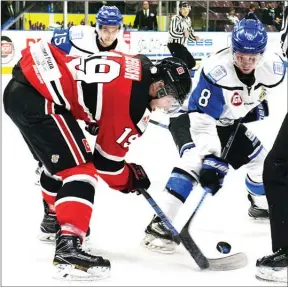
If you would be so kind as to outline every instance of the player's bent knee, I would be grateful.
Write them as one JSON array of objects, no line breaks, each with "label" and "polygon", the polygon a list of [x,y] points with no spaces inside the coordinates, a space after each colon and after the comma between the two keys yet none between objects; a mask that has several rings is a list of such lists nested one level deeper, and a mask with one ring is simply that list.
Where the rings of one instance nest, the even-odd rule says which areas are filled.
[{"label": "player's bent knee", "polygon": [[98,173],[93,163],[89,162],[84,164],[78,165],[74,167],[66,169],[57,173],[57,176],[60,176],[62,179],[64,184],[73,181],[79,181],[86,182],[93,186],[95,188],[96,188],[98,180]]}]

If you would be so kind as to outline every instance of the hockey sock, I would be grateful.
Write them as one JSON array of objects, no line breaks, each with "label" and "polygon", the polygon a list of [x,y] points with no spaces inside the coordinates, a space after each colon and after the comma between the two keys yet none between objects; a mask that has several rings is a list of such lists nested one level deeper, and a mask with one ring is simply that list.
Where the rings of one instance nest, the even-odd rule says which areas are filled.
[{"label": "hockey sock", "polygon": [[51,213],[55,213],[55,207],[54,205],[58,190],[62,187],[63,182],[55,179],[55,178],[52,177],[47,175],[45,172],[42,172],[41,174],[40,181],[42,196],[45,202],[47,203],[48,207],[48,212]]}]

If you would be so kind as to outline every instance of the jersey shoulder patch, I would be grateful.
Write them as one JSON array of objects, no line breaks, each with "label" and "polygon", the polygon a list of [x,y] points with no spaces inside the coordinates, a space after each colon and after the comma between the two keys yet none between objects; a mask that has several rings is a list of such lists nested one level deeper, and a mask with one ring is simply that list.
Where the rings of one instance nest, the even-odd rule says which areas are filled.
[{"label": "jersey shoulder patch", "polygon": [[273,68],[274,74],[281,75],[285,74],[284,73],[284,63],[279,61],[279,62],[277,61],[276,63],[274,60],[273,64]]},{"label": "jersey shoulder patch", "polygon": [[78,39],[82,39],[84,37],[84,33],[83,30],[75,30],[77,31],[70,29],[69,34],[69,39],[71,40]]},{"label": "jersey shoulder patch", "polygon": [[224,66],[222,65],[216,65],[212,70],[207,73],[207,77],[214,83],[216,83],[226,76],[227,76],[227,72]]}]

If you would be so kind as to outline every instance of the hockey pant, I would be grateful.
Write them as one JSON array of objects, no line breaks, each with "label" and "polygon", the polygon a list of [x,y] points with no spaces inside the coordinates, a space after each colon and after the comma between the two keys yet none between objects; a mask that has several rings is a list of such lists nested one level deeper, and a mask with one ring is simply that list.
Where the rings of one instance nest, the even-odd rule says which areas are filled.
[{"label": "hockey pant", "polygon": [[[5,89],[3,98],[5,111],[19,129],[30,149],[44,165],[49,174],[56,176],[59,180],[58,184],[53,183],[52,190],[43,191],[44,199],[51,205],[55,205],[56,216],[61,228],[62,233],[71,233],[79,236],[84,237],[87,231],[92,213],[95,190],[98,178],[97,172],[93,164],[92,153],[82,130],[73,116],[69,111],[60,106],[48,101],[37,92],[33,87],[23,84],[12,79]],[[58,191],[54,193],[53,188]]]},{"label": "hockey pant", "polygon": [[[173,196],[184,202],[190,193],[193,187],[193,185],[198,179],[199,173],[202,166],[202,160],[197,151],[190,132],[190,121],[189,114],[185,113],[175,118],[171,118],[169,128],[180,155],[179,165],[175,166],[166,187]],[[245,164],[247,170],[246,187],[251,194],[262,197],[264,207],[267,206],[265,196],[263,199],[264,190],[262,179],[264,160],[266,156],[266,151],[259,139],[242,124],[241,124],[226,158],[227,162],[236,170]],[[219,136],[222,148],[225,146],[231,134],[235,128],[235,124],[227,127],[217,127],[218,136]]]}]

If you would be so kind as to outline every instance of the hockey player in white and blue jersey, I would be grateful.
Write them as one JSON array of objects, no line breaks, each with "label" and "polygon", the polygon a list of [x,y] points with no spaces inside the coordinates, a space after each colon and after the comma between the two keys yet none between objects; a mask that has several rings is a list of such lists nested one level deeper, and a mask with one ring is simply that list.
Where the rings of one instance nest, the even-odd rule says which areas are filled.
[{"label": "hockey player in white and blue jersey", "polygon": [[104,51],[114,50],[125,53],[129,53],[129,46],[124,42],[122,27],[123,17],[117,6],[102,6],[99,10],[96,19],[96,30],[94,27],[81,25],[73,26],[66,30],[55,30],[52,38],[51,43],[65,52],[70,55],[78,55],[83,56],[89,54],[93,54]]},{"label": "hockey player in white and blue jersey", "polygon": [[[280,56],[274,53],[266,54],[267,34],[260,21],[243,19],[234,28],[232,35],[232,47],[222,50],[205,60],[200,71],[199,80],[190,97],[188,106],[190,130],[190,134],[180,133],[175,137],[181,158],[179,166],[175,167],[164,189],[162,210],[172,221],[182,205],[198,183],[203,187],[208,187],[214,196],[222,186],[223,180],[228,171],[230,164],[235,170],[245,165],[247,172],[245,183],[248,191],[248,197],[251,203],[249,214],[253,219],[268,218],[268,208],[264,190],[262,177],[264,160],[267,154],[265,149],[258,138],[254,135],[241,123],[233,143],[225,160],[220,158],[221,150],[226,144],[239,119],[244,123],[261,120],[268,115],[268,106],[267,97],[272,93],[274,88],[281,84],[285,76],[285,64]],[[143,245],[150,249],[166,253],[173,252],[176,246],[170,233],[158,217],[155,215],[145,231],[146,235],[143,241]]]},{"label": "hockey player in white and blue jersey", "polygon": [[[68,55],[75,56],[84,56],[101,52],[113,50],[129,54],[129,46],[124,42],[122,28],[123,17],[117,6],[102,6],[99,10],[96,16],[97,23],[96,28],[89,26],[85,26],[81,25],[77,26],[73,26],[66,30],[55,30],[51,42],[55,46],[60,49]],[[54,206],[48,204],[44,199],[48,197],[56,199],[58,189],[62,186],[61,182],[55,182],[46,172],[42,172],[42,164],[39,162],[36,172],[40,177],[39,183],[41,187],[45,212],[40,228],[41,232],[39,238],[40,240],[49,242],[54,241],[57,228],[57,223],[55,215],[55,210]],[[95,134],[95,130],[99,127],[93,124],[88,124],[85,129],[90,133]],[[90,232],[90,227],[86,235],[88,236]],[[35,158],[37,161],[37,157],[35,154]]]}]

